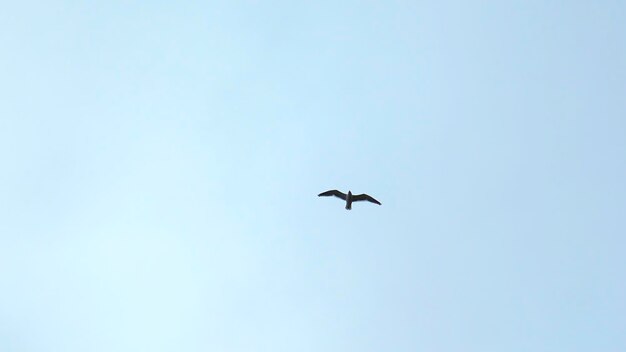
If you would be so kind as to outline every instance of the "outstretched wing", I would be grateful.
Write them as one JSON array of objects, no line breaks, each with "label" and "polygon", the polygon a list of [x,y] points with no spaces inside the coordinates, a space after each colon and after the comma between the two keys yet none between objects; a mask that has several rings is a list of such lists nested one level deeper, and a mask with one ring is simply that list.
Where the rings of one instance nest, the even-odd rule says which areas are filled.
[{"label": "outstretched wing", "polygon": [[352,198],[353,201],[367,201],[380,205],[382,204],[377,200],[370,196],[366,194],[360,194],[358,195],[354,195]]},{"label": "outstretched wing", "polygon": [[337,190],[330,190],[319,194],[318,196],[335,196],[342,199],[342,200],[346,200],[347,196],[347,195]]}]

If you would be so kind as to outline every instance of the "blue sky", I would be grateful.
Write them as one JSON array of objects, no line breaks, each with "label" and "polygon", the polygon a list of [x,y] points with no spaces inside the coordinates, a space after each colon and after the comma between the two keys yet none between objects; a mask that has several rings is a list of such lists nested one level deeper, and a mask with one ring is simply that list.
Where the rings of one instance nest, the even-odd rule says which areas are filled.
[{"label": "blue sky", "polygon": [[[18,351],[626,351],[626,216],[626,3],[607,1],[393,1],[293,2],[289,1],[133,2],[24,1],[4,5],[0,15],[0,314],[0,350]],[[317,193],[333,188],[370,193],[384,205],[358,204],[349,213],[338,200],[317,198]]]}]

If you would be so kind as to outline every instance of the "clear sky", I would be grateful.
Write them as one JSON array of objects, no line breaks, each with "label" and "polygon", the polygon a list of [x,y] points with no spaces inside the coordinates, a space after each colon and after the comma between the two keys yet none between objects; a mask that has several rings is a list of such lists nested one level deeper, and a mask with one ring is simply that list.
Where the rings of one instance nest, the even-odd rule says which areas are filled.
[{"label": "clear sky", "polygon": [[[5,351],[521,351],[626,351],[626,3],[622,1],[519,1],[16,1],[3,4],[0,17],[0,350]],[[340,200],[316,197],[321,191],[336,189],[370,193],[384,204],[358,203],[348,212]]]}]

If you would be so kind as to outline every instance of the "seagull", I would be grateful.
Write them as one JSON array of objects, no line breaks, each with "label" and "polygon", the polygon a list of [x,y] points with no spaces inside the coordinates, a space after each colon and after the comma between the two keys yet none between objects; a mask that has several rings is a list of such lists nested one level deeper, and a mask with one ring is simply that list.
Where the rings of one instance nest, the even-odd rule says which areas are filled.
[{"label": "seagull", "polygon": [[346,205],[345,209],[351,210],[352,202],[359,201],[368,201],[376,204],[381,205],[381,203],[372,197],[366,194],[353,195],[350,190],[347,195],[337,190],[330,190],[319,194],[318,196],[334,196],[346,201]]}]

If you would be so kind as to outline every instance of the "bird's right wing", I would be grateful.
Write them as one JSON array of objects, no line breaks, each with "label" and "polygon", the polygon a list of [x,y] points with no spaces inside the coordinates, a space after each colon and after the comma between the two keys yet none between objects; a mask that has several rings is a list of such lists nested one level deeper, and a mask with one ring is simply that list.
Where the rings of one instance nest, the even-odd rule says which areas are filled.
[{"label": "bird's right wing", "polygon": [[330,190],[319,194],[318,196],[335,196],[343,200],[346,200],[347,196],[347,195],[337,190]]},{"label": "bird's right wing", "polygon": [[377,200],[370,196],[366,194],[360,194],[358,195],[354,195],[353,197],[353,201],[367,201],[380,205],[382,204]]}]

